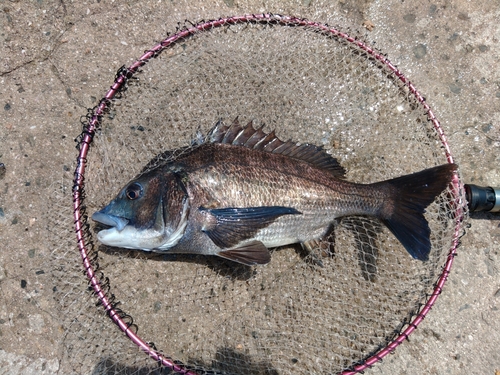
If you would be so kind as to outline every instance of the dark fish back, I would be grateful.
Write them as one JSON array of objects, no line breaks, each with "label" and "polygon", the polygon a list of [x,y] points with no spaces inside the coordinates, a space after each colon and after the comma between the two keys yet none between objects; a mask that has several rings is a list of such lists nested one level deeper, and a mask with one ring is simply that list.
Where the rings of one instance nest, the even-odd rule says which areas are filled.
[{"label": "dark fish back", "polygon": [[230,126],[225,126],[220,120],[216,125],[209,133],[207,139],[211,143],[246,147],[246,148],[258,151],[262,151],[274,154],[278,154],[306,162],[318,168],[331,173],[338,178],[345,178],[345,169],[339,164],[338,160],[325,152],[323,148],[309,144],[304,144],[298,145],[290,140],[286,141],[282,141],[276,136],[274,130],[267,134],[263,131],[263,127],[255,129],[251,121],[244,127],[240,127],[237,117]]}]

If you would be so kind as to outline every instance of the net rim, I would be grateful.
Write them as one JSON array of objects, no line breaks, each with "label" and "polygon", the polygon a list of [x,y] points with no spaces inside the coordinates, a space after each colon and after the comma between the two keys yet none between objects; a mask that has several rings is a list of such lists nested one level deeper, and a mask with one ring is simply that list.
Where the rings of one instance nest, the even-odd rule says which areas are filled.
[{"label": "net rim", "polygon": [[[155,361],[177,373],[189,375],[200,375],[198,373],[164,355],[151,344],[142,339],[135,331],[132,323],[124,313],[113,304],[113,297],[107,296],[107,286],[102,282],[89,251],[86,232],[88,226],[84,203],[85,173],[88,153],[102,117],[128,81],[150,60],[156,57],[163,51],[179,41],[201,32],[220,27],[248,23],[270,23],[281,26],[306,27],[328,35],[334,36],[354,45],[382,64],[405,85],[425,110],[441,142],[448,162],[453,164],[453,159],[448,142],[440,123],[422,95],[403,73],[382,53],[378,52],[362,41],[326,24],[292,16],[263,13],[226,17],[197,23],[179,30],[148,50],[137,60],[128,67],[123,66],[118,70],[114,82],[97,106],[90,110],[83,124],[83,131],[77,139],[79,151],[73,181],[73,193],[74,229],[76,234],[77,244],[86,276],[90,286],[108,315],[131,341]],[[455,202],[461,202],[460,195],[463,187],[457,172],[452,178],[451,201],[455,203],[455,228],[446,262],[432,293],[417,315],[408,323],[408,327],[403,331],[385,347],[348,369],[341,372],[340,375],[354,375],[372,366],[392,352],[409,337],[427,315],[439,296],[450,272],[462,232],[461,225],[465,216],[464,206]]]}]

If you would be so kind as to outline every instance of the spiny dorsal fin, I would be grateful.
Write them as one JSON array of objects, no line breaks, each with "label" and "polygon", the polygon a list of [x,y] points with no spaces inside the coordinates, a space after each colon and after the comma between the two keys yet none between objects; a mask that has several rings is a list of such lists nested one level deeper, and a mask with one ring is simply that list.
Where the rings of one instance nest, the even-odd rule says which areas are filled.
[{"label": "spiny dorsal fin", "polygon": [[266,133],[262,130],[263,126],[257,129],[254,128],[251,120],[244,128],[239,123],[237,117],[230,126],[226,126],[220,119],[209,133],[207,138],[208,142],[228,144],[239,146],[243,146],[248,148],[287,156],[307,162],[317,167],[328,171],[338,178],[345,178],[345,169],[339,164],[338,160],[325,152],[322,147],[309,144],[304,144],[298,145],[290,140],[284,142],[277,137],[274,131]]}]

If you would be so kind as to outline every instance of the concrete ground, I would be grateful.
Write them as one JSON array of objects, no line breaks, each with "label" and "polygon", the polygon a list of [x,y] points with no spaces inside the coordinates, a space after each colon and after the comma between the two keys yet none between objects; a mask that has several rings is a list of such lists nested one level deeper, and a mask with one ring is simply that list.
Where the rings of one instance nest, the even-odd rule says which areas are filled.
[{"label": "concrete ground", "polygon": [[[76,153],[73,140],[81,131],[79,119],[106,91],[119,67],[131,62],[186,19],[194,21],[228,15],[268,12],[296,15],[332,24],[346,25],[360,30],[407,75],[425,96],[440,120],[466,183],[500,186],[500,7],[496,1],[435,0],[415,2],[394,0],[276,1],[136,1],[87,1],[71,2],[59,0],[19,1],[0,1],[0,112],[0,162],[6,165],[5,173],[0,172],[0,374],[59,374],[59,349],[57,344],[65,334],[58,324],[58,314],[51,300],[49,272],[39,269],[36,262],[50,254],[50,247],[40,240],[47,229],[44,212],[51,185],[64,175],[71,175]],[[416,332],[392,355],[365,373],[370,374],[498,374],[500,370],[500,216],[493,214],[471,215],[470,226],[460,248],[448,281],[436,305]]]}]

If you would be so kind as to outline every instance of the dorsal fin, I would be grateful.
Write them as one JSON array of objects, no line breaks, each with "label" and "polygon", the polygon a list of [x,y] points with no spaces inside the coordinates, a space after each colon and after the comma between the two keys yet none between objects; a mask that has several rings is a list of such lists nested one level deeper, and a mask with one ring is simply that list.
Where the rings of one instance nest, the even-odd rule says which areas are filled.
[{"label": "dorsal fin", "polygon": [[207,135],[207,141],[211,143],[220,143],[246,147],[252,149],[283,155],[304,161],[314,166],[328,171],[338,178],[345,178],[345,169],[339,164],[338,160],[325,152],[323,148],[309,144],[304,144],[298,145],[290,140],[285,142],[281,140],[276,136],[274,131],[267,133],[264,132],[262,127],[255,129],[251,120],[244,128],[240,124],[237,117],[230,126],[226,126],[220,119]]}]

